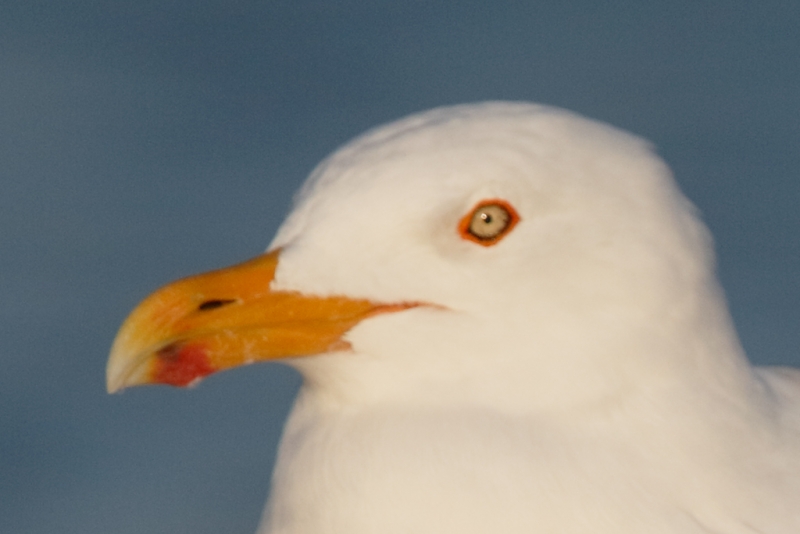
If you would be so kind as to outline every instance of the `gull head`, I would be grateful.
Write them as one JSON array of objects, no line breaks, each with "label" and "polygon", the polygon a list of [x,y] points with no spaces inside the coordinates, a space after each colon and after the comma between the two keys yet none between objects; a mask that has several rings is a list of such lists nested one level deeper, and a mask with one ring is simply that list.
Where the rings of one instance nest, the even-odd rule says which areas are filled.
[{"label": "gull head", "polygon": [[301,370],[308,388],[317,389],[333,402],[352,403],[408,398],[424,403],[473,402],[512,407],[571,402],[611,394],[622,389],[668,382],[681,373],[704,373],[712,358],[739,351],[715,277],[711,241],[692,204],[680,193],[669,170],[647,142],[614,128],[556,108],[520,103],[485,103],[434,109],[370,131],[336,151],[318,166],[297,196],[295,206],[264,255],[234,268],[185,279],[159,290],[135,310],[123,326],[113,348],[108,371],[109,390],[145,383],[190,384],[217,370],[257,361],[278,359]]}]

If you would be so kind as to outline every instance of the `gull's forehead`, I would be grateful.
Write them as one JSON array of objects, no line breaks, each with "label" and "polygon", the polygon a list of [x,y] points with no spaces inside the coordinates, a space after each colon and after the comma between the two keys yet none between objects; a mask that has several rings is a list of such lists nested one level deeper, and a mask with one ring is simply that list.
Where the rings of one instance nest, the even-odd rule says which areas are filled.
[{"label": "gull's forehead", "polygon": [[318,168],[304,189],[304,195],[311,195],[323,190],[327,194],[331,186],[348,187],[399,187],[404,183],[413,182],[415,187],[452,187],[465,182],[520,178],[535,181],[589,161],[629,157],[636,154],[649,153],[649,146],[640,139],[610,127],[561,110],[532,105],[497,103],[480,106],[459,106],[437,110],[399,121],[366,133],[335,153]]}]

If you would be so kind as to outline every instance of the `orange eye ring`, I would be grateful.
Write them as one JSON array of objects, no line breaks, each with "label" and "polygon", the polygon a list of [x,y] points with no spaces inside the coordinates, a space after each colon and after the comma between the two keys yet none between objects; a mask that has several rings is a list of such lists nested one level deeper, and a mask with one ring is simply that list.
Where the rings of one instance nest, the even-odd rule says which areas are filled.
[{"label": "orange eye ring", "polygon": [[520,219],[518,213],[507,201],[500,199],[487,199],[481,201],[459,221],[458,228],[459,233],[462,238],[476,243],[483,246],[492,246],[498,242],[513,229]]}]

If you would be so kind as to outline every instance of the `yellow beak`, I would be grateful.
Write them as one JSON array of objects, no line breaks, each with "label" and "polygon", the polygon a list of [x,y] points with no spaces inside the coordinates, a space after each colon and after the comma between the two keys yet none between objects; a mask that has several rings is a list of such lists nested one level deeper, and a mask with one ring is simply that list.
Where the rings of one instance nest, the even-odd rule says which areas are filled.
[{"label": "yellow beak", "polygon": [[278,263],[279,249],[235,266],[181,279],[158,290],[139,304],[124,322],[114,341],[107,367],[107,390],[112,393],[129,386],[159,383],[185,387],[214,372],[252,362],[320,354],[350,348],[342,336],[360,321],[377,314],[417,307],[417,303],[382,304],[342,297],[319,298],[294,292],[272,291],[270,287]]}]

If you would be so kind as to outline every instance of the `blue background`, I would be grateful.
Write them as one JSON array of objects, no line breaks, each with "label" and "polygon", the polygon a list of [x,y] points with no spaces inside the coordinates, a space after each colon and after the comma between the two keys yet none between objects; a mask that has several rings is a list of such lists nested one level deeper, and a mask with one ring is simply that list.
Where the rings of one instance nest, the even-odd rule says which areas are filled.
[{"label": "blue background", "polygon": [[436,105],[491,99],[532,100],[568,108],[650,138],[674,170],[685,192],[699,207],[716,238],[720,275],[745,347],[754,362],[800,365],[800,10],[798,1],[519,1],[243,1],[185,0],[71,1],[0,1],[0,430],[0,533],[252,533],[260,517],[281,425],[298,384],[298,376],[278,365],[254,366],[216,375],[189,392],[155,386],[108,397],[104,389],[104,363],[117,326],[142,296],[173,278],[242,260],[262,251],[289,208],[291,194],[321,157],[366,128]]}]

